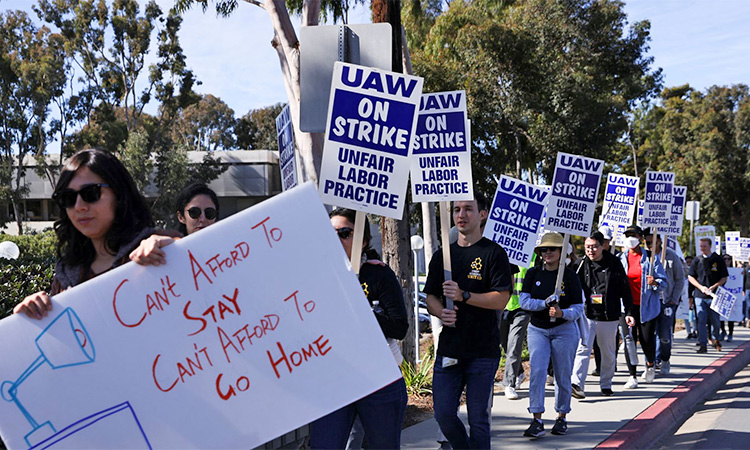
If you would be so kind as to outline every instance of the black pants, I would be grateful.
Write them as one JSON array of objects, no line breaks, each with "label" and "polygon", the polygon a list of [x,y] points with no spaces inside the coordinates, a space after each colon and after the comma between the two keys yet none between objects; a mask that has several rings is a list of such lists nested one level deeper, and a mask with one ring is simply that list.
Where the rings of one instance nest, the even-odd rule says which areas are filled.
[{"label": "black pants", "polygon": [[[633,339],[639,341],[648,366],[653,366],[655,360],[656,340],[656,333],[657,317],[645,323],[641,323],[640,316],[640,310],[639,306],[635,305],[632,311],[636,324],[632,329]],[[630,376],[637,376],[636,366],[632,364],[626,350],[625,355]]]}]

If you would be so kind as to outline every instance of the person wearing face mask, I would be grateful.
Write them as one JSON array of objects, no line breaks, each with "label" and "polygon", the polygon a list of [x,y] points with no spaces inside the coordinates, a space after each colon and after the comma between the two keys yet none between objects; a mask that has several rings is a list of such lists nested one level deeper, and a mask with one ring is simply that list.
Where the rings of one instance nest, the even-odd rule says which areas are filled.
[{"label": "person wearing face mask", "polygon": [[604,237],[597,231],[584,241],[586,256],[577,268],[577,273],[584,291],[585,315],[584,321],[588,329],[588,333],[581,333],[588,338],[580,342],[576,355],[572,378],[572,395],[579,399],[585,398],[584,388],[590,359],[592,342],[596,336],[601,345],[602,364],[600,370],[600,385],[602,396],[613,396],[612,381],[615,371],[615,350],[617,329],[622,310],[628,326],[635,326],[635,321],[631,314],[632,304],[632,295],[629,288],[626,274],[618,259],[603,247]]},{"label": "person wearing face mask", "polygon": [[[633,313],[636,325],[629,329],[634,333],[633,340],[637,338],[641,345],[646,361],[646,368],[641,379],[647,383],[653,382],[655,377],[656,343],[656,331],[657,319],[661,312],[661,292],[667,287],[666,276],[662,265],[658,258],[653,259],[653,270],[651,270],[651,261],[647,252],[640,244],[643,233],[640,227],[632,225],[625,230],[626,245],[629,249],[621,255],[620,260],[626,272],[634,304]],[[631,361],[626,350],[626,360],[630,374],[630,378],[624,387],[630,389],[637,387],[638,383],[636,377],[636,361]]]}]

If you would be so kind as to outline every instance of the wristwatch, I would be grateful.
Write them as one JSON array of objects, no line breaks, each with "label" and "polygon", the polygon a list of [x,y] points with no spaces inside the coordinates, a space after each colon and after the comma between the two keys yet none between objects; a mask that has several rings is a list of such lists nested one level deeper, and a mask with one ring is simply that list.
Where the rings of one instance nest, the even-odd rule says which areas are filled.
[{"label": "wristwatch", "polygon": [[462,296],[463,301],[465,302],[469,300],[471,296],[471,293],[467,290],[465,291],[463,291]]}]

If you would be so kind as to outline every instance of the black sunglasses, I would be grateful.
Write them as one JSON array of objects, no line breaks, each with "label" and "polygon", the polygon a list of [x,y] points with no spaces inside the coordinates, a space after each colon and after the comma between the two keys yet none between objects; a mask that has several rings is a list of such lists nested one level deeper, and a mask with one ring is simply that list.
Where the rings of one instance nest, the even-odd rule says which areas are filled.
[{"label": "black sunglasses", "polygon": [[539,253],[552,252],[559,249],[558,247],[539,247],[538,249]]},{"label": "black sunglasses", "polygon": [[61,208],[65,209],[74,207],[79,195],[84,202],[89,203],[96,203],[101,197],[101,187],[111,187],[105,183],[98,183],[96,184],[90,184],[83,186],[80,190],[76,191],[68,188],[58,191],[53,194],[53,200],[55,200]]},{"label": "black sunglasses", "polygon": [[340,239],[347,239],[350,237],[354,230],[352,228],[348,227],[343,227],[335,230],[337,233]]},{"label": "black sunglasses", "polygon": [[218,214],[216,209],[212,207],[209,207],[203,210],[199,207],[195,206],[188,209],[187,212],[189,216],[193,219],[199,219],[203,211],[207,220],[215,220]]}]

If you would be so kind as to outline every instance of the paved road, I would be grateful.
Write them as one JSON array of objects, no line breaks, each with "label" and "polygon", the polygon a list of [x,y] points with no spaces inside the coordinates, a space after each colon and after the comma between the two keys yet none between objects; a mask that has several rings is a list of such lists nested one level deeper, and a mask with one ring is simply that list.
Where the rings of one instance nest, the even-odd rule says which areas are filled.
[{"label": "paved road", "polygon": [[745,367],[697,409],[695,413],[684,423],[674,435],[660,443],[660,448],[665,449],[746,449],[750,448],[750,367]]}]

